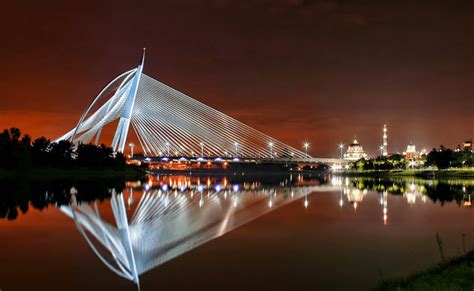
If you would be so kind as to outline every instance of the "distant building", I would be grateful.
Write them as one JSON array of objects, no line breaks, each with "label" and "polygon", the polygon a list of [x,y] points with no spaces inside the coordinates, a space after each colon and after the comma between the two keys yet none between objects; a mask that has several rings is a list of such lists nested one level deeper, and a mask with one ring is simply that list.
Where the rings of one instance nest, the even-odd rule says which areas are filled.
[{"label": "distant building", "polygon": [[367,158],[367,154],[364,152],[363,147],[359,144],[357,140],[355,139],[352,144],[350,144],[347,151],[344,155],[344,160],[349,160],[354,161],[358,160],[362,158]]},{"label": "distant building", "polygon": [[387,132],[388,130],[386,125],[384,125],[383,130],[383,143],[382,156],[388,156],[388,137]]},{"label": "distant building", "polygon": [[418,158],[419,156],[419,155],[416,150],[416,147],[411,141],[409,145],[407,145],[407,148],[405,152],[403,152],[404,155],[406,160],[413,160]]},{"label": "distant building", "polygon": [[467,140],[469,141],[465,141],[463,145],[463,148],[466,152],[466,150],[472,152],[473,148],[473,145],[472,140]]}]

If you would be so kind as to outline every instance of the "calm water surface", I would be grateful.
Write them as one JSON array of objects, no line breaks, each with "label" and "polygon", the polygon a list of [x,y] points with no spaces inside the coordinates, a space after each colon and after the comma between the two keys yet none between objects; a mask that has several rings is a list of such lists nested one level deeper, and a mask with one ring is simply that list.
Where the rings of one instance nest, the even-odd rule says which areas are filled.
[{"label": "calm water surface", "polygon": [[389,180],[310,176],[209,176],[153,175],[141,181],[41,181],[3,180],[0,192],[0,255],[1,261],[0,290],[137,290],[237,290],[247,289],[268,290],[366,289],[375,286],[381,279],[406,275],[425,268],[441,259],[435,234],[442,238],[445,256],[454,256],[474,247],[473,211],[470,204],[474,181],[466,180],[435,181],[419,180]]}]

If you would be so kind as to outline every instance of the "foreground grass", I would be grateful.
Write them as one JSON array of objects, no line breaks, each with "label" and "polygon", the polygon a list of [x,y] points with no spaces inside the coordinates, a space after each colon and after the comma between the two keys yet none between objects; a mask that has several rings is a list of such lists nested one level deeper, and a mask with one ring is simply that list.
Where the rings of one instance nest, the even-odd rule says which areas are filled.
[{"label": "foreground grass", "polygon": [[437,178],[449,178],[453,177],[460,178],[470,178],[474,177],[474,171],[473,167],[468,169],[454,169],[440,170],[434,173]]},{"label": "foreground grass", "polygon": [[400,279],[383,281],[375,290],[474,290],[474,251],[472,251],[463,256],[455,258],[439,264],[425,271]]}]

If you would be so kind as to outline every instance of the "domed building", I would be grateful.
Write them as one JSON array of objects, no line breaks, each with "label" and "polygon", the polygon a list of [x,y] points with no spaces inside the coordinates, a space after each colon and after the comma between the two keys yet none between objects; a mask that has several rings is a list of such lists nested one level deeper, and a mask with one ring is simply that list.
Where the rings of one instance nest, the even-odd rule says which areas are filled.
[{"label": "domed building", "polygon": [[357,140],[355,139],[352,144],[350,144],[347,151],[344,155],[344,160],[349,160],[354,161],[358,160],[362,158],[367,158],[367,154],[364,152],[363,147],[359,144]]},{"label": "domed building", "polygon": [[406,160],[411,160],[418,159],[419,155],[417,151],[416,152],[416,147],[411,141],[409,145],[407,145],[407,148],[405,152],[403,152],[404,155]]}]

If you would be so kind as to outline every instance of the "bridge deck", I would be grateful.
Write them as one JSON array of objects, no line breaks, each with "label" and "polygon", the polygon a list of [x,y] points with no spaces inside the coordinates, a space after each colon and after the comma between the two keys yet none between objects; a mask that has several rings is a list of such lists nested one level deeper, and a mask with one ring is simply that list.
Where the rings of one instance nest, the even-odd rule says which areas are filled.
[{"label": "bridge deck", "polygon": [[209,161],[214,162],[246,163],[292,163],[315,164],[320,164],[320,163],[332,165],[333,164],[347,164],[346,160],[334,158],[319,158],[315,157],[307,158],[285,158],[281,157],[277,158],[260,158],[242,157],[236,158],[228,157],[230,158],[210,157],[187,157],[178,156],[174,157],[156,157],[136,158],[133,160],[140,160],[138,161],[146,160],[152,162],[182,161],[199,162],[205,162]]}]

